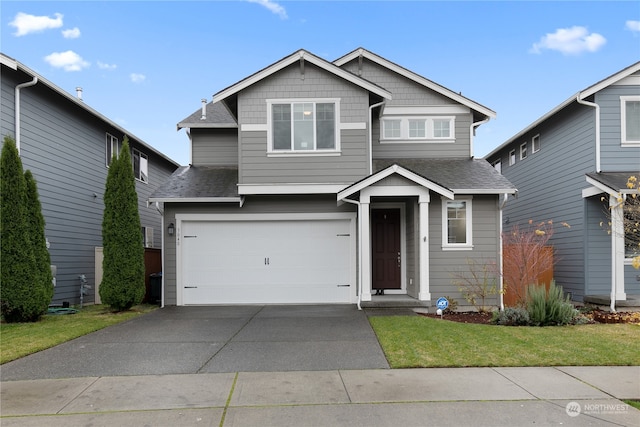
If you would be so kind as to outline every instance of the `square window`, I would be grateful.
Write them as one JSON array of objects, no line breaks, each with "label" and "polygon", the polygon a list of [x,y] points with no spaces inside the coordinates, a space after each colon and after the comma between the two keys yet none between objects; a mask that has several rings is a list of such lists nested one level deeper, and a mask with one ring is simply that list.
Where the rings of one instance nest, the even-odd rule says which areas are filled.
[{"label": "square window", "polygon": [[451,138],[451,119],[433,119],[433,138]]},{"label": "square window", "polygon": [[426,124],[425,120],[409,119],[409,138],[426,138]]},{"label": "square window", "polygon": [[397,139],[401,137],[401,120],[397,119],[388,120],[388,119],[383,121],[383,131],[384,139]]}]

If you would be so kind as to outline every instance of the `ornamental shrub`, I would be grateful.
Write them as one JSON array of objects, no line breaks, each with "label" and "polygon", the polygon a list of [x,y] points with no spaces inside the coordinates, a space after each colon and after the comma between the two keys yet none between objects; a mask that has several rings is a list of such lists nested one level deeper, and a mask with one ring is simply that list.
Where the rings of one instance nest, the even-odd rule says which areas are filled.
[{"label": "ornamental shrub", "polygon": [[103,277],[99,291],[102,301],[116,311],[124,311],[141,302],[145,294],[144,271],[144,249],[142,240],[136,189],[128,140],[125,136],[119,156],[112,159],[107,176],[104,200],[105,205],[102,228],[103,246]]},{"label": "ornamental shrub", "polygon": [[46,310],[48,303],[42,305],[41,295],[37,286],[39,275],[36,266],[36,261],[27,222],[25,205],[26,195],[26,183],[21,160],[13,139],[7,136],[3,141],[2,152],[0,158],[0,303],[2,315],[7,322],[15,322],[36,321]]},{"label": "ornamental shrub", "polygon": [[498,325],[511,326],[525,326],[529,325],[530,321],[529,314],[527,310],[523,308],[519,307],[507,307],[501,311],[494,311],[492,322]]},{"label": "ornamental shrub", "polygon": [[555,280],[551,280],[548,292],[542,285],[530,285],[527,289],[527,300],[526,305],[529,315],[531,324],[535,326],[564,325],[572,323],[579,313],[570,302],[569,297],[565,297],[562,286],[556,286]]}]

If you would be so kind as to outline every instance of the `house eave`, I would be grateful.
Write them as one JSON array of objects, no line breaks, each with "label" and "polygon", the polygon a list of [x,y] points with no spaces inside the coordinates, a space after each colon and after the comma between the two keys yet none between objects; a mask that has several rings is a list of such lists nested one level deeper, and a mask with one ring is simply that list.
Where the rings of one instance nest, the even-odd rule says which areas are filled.
[{"label": "house eave", "polygon": [[333,184],[311,183],[295,183],[291,184],[238,184],[238,193],[242,195],[274,195],[297,194],[335,194],[345,188],[348,184]]},{"label": "house eave", "polygon": [[514,188],[496,189],[462,189],[454,188],[453,191],[455,195],[462,194],[476,194],[480,195],[503,194],[516,194],[518,190]]},{"label": "house eave", "polygon": [[152,203],[158,202],[163,203],[243,203],[243,197],[174,197],[152,197],[147,200]]}]

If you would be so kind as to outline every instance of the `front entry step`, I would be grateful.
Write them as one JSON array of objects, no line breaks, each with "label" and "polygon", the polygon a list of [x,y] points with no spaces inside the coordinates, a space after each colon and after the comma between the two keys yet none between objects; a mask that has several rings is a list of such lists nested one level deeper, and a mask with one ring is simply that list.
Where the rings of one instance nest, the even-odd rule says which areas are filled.
[{"label": "front entry step", "polygon": [[404,295],[373,295],[371,301],[361,301],[361,307],[364,308],[423,308],[431,306],[431,301],[423,301]]}]

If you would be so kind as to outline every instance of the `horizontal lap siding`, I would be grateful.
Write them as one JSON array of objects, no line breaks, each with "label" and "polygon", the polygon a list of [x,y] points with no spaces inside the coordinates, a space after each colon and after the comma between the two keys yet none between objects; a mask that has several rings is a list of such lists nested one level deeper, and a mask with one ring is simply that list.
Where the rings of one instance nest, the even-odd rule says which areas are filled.
[{"label": "horizontal lap siding", "polygon": [[[102,219],[104,207],[103,198],[107,173],[105,147],[105,134],[109,132],[121,141],[123,136],[89,113],[65,100],[40,84],[21,90],[21,156],[24,169],[31,170],[36,180],[45,223],[45,234],[50,243],[51,263],[57,266],[56,287],[53,302],[69,301],[74,304],[79,302],[79,274],[84,274],[92,287],[84,302],[93,302],[95,289],[95,247],[102,246]],[[172,173],[175,167],[130,141],[132,145],[149,156],[149,185],[136,181],[141,225],[154,228],[154,240],[156,248],[160,246],[161,217],[154,206],[146,207],[147,196]],[[3,68],[2,85],[2,137],[9,135],[14,137],[14,120],[13,113],[15,85],[28,80],[22,78],[16,81]]]},{"label": "horizontal lap siding", "polygon": [[[497,262],[499,254],[499,221],[496,213],[498,208],[497,201],[497,196],[482,196],[474,195],[472,199],[472,226],[473,250],[442,250],[442,200],[436,196],[432,197],[429,209],[429,222],[430,234],[429,238],[430,256],[429,264],[430,268],[430,289],[432,301],[442,296],[449,296],[457,300],[460,305],[468,305],[454,282],[454,275],[468,269],[467,264],[468,259],[473,259],[480,265],[486,263]],[[489,303],[498,305],[498,298],[494,295]]]},{"label": "horizontal lap siding", "polygon": [[[356,181],[368,174],[368,131],[364,129],[340,131],[341,152],[337,155],[322,156],[316,155],[300,157],[281,157],[267,156],[267,131],[240,131],[240,184],[281,183],[346,183]],[[292,65],[248,88],[239,94],[238,100],[239,120],[241,124],[267,125],[267,108],[266,99],[300,99],[335,98],[340,99],[340,123],[351,123],[366,124],[368,120],[368,92],[306,62],[305,67],[304,81],[301,77],[299,64]]]},{"label": "horizontal lap siding", "polygon": [[192,164],[196,166],[225,166],[238,165],[238,129],[207,129],[191,128],[192,152]]},{"label": "horizontal lap siding", "polygon": [[640,172],[640,147],[621,147],[621,106],[620,97],[633,95],[640,96],[640,86],[619,85],[621,86],[610,86],[596,94],[596,98],[595,102],[600,105],[601,113],[601,162],[602,170],[606,172],[635,170]]}]

